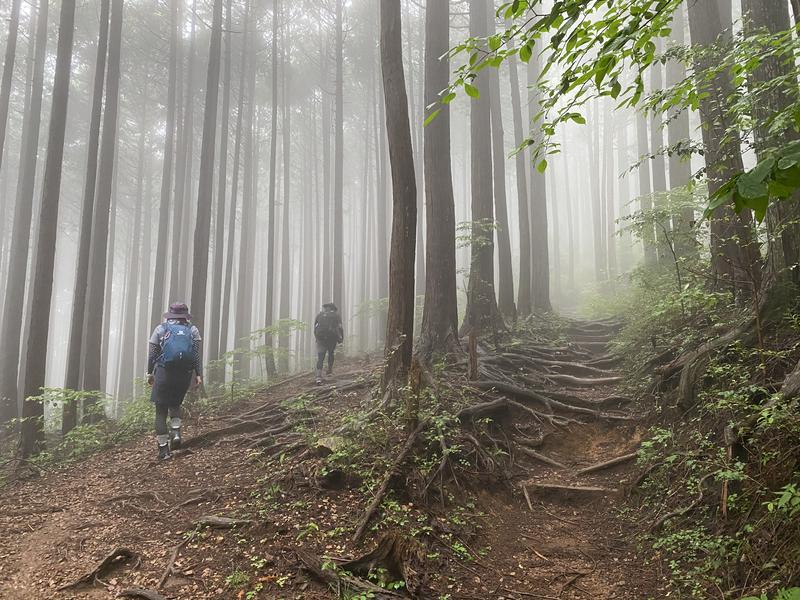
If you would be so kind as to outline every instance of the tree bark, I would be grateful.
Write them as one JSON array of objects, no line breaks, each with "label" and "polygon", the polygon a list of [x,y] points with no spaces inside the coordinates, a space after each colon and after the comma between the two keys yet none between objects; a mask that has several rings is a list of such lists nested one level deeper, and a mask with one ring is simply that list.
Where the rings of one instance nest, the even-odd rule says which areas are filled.
[{"label": "tree bark", "polygon": [[[464,333],[474,330],[478,334],[504,327],[497,305],[494,282],[494,228],[495,224],[493,202],[491,150],[491,124],[488,73],[485,69],[479,72],[473,83],[480,92],[480,97],[471,99],[470,115],[472,219],[471,228],[471,253],[466,315],[462,328]],[[488,30],[486,0],[469,0],[470,36],[485,38]]]},{"label": "tree bark", "polygon": [[[644,213],[649,213],[653,209],[651,179],[651,162],[648,157],[650,153],[648,133],[648,125],[646,117],[643,113],[639,112],[636,117],[637,149],[639,155],[638,180],[640,210]],[[651,266],[657,262],[657,255],[655,241],[655,231],[653,227],[646,226],[642,234],[642,240],[646,265]]]},{"label": "tree bark", "polygon": [[414,281],[417,207],[416,200],[416,184],[402,55],[401,8],[400,0],[380,0],[380,37],[381,59],[393,193],[393,220],[391,244],[389,300],[385,350],[387,364],[383,380],[383,388],[395,381],[402,385],[410,367],[412,354],[415,286]]},{"label": "tree bark", "polygon": [[203,328],[205,324],[211,218],[213,181],[216,145],[216,134],[219,88],[222,29],[222,0],[214,0],[206,86],[203,132],[202,136],[196,221],[194,235],[191,302],[192,313],[195,324]]},{"label": "tree bark", "polygon": [[6,44],[2,81],[0,84],[0,168],[2,165],[5,143],[7,121],[10,99],[12,81],[14,69],[19,25],[19,19],[21,0],[12,0],[11,11],[9,17],[9,26]]},{"label": "tree bark", "polygon": [[[514,288],[509,221],[508,216],[505,174],[506,168],[506,155],[504,141],[499,69],[491,68],[487,71],[489,76],[488,87],[491,119],[491,128],[494,202],[496,225],[496,235],[498,250],[498,308],[504,317],[512,321],[516,320],[517,312],[514,299]],[[494,3],[487,3],[488,34],[493,36],[496,32]]]},{"label": "tree bark", "polygon": [[[102,115],[102,102],[108,46],[108,31],[110,0],[102,0],[101,5],[97,57],[95,67],[89,137],[87,148],[87,169],[84,185],[78,253],[66,364],[65,388],[75,390],[79,389],[81,384],[81,369],[85,308],[89,270],[92,225],[97,177],[100,130]],[[77,423],[77,406],[74,402],[64,406],[62,418],[62,433],[65,434],[74,428]]]},{"label": "tree bark", "polygon": [[[170,32],[166,126],[160,197],[156,254],[154,269],[153,290],[150,323],[151,327],[160,322],[165,303],[167,255],[169,238],[170,200],[173,177],[173,165],[175,154],[175,135],[177,102],[176,98],[178,82],[177,73],[179,47],[178,0],[169,0],[170,10]],[[146,352],[143,347],[139,352]]]},{"label": "tree bark", "polygon": [[333,301],[338,307],[344,321],[346,319],[347,309],[343,304],[344,267],[343,258],[343,159],[343,53],[343,0],[335,0],[335,98],[334,133],[334,182],[333,207]]},{"label": "tree bark", "polygon": [[265,344],[267,351],[265,358],[268,376],[273,377],[276,371],[273,350],[273,337],[269,330],[274,321],[275,271],[276,196],[277,180],[278,98],[278,35],[280,16],[280,0],[275,0],[273,7],[272,32],[272,96],[270,146],[270,168],[268,214],[267,247],[265,318]]},{"label": "tree bark", "polygon": [[[289,213],[291,184],[291,112],[290,79],[287,65],[289,61],[286,28],[284,27],[282,38],[282,96],[283,128],[282,135],[283,149],[282,153],[283,167],[283,191],[282,214],[280,297],[279,316],[281,320],[288,319],[291,312],[291,254],[289,222]],[[289,333],[283,333],[279,338],[279,367],[282,372],[289,372]]]},{"label": "tree bark", "polygon": [[419,344],[419,354],[427,361],[437,352],[445,353],[458,348],[458,315],[456,273],[455,227],[455,206],[451,170],[450,109],[448,104],[436,104],[440,97],[440,92],[448,87],[449,81],[449,8],[446,2],[429,2],[426,6],[425,37],[425,106],[439,111],[435,118],[424,128],[424,167],[427,225],[425,298]]},{"label": "tree bark", "polygon": [[[768,211],[767,223],[772,235],[769,239],[769,267],[776,277],[796,285],[800,284],[800,224],[800,209],[798,205],[800,193],[796,193],[790,200],[773,202]],[[759,90],[757,99],[753,104],[754,118],[761,126],[755,128],[755,142],[758,158],[763,159],[775,148],[790,141],[800,139],[796,131],[791,127],[780,133],[770,132],[771,116],[783,112],[798,101],[798,87],[794,84],[780,86],[772,85],[764,91]],[[788,7],[782,0],[743,0],[746,34],[753,35],[763,32],[774,34],[787,31],[792,28]],[[754,86],[762,86],[783,78],[787,81],[792,80],[794,57],[790,55],[766,57],[760,62],[753,75]],[[773,241],[773,236],[777,238],[778,244]]]},{"label": "tree bark", "polygon": [[50,311],[53,283],[62,167],[72,56],[75,13],[75,0],[62,0],[49,133],[42,193],[42,208],[40,212],[36,258],[33,270],[31,295],[33,300],[28,320],[30,335],[27,348],[24,391],[23,417],[20,446],[22,458],[27,458],[38,451],[43,440],[43,426],[44,408],[43,403],[28,399],[40,394],[45,382]]},{"label": "tree bark", "polygon": [[[544,174],[539,172],[537,166],[533,165],[530,184],[531,228],[532,271],[531,285],[532,308],[535,313],[548,312],[552,310],[550,295],[550,266],[548,232],[547,197],[546,180]],[[531,122],[539,110],[539,91],[535,84],[539,79],[541,68],[541,57],[535,50],[528,64],[529,102],[529,117]]]},{"label": "tree bark", "polygon": [[3,350],[0,354],[0,421],[4,423],[18,415],[18,371],[20,363],[20,349],[27,269],[33,212],[34,192],[41,114],[42,96],[47,37],[48,0],[40,0],[36,24],[34,59],[31,90],[23,119],[21,153],[11,243],[9,250],[9,264],[5,290],[2,327]]},{"label": "tree bark", "polygon": [[[517,309],[520,316],[525,317],[531,313],[531,240],[528,191],[526,174],[527,170],[526,153],[520,150],[515,157],[518,206],[518,212],[520,247],[518,294]],[[512,57],[509,62],[512,108],[515,146],[519,146],[524,140],[524,132],[521,107],[520,87],[516,57]],[[511,48],[513,48],[513,40],[510,40]]]},{"label": "tree bark", "polygon": [[[715,211],[711,218],[711,263],[716,285],[729,290],[737,297],[752,295],[754,287],[759,286],[760,260],[758,248],[753,239],[751,214],[744,212],[737,215],[730,206],[722,206]],[[744,170],[741,153],[737,140],[731,140],[729,134],[731,124],[722,104],[715,99],[729,97],[733,91],[728,72],[724,71],[716,75],[710,83],[698,81],[699,91],[708,94],[700,101],[700,111],[709,195],[713,194],[734,175]],[[718,42],[727,43],[732,35],[730,29],[730,0],[722,0],[728,14],[721,14],[716,2],[688,2],[690,29],[693,43],[702,46],[709,46]],[[703,73],[712,66],[713,57],[704,56],[696,58],[695,71]]]},{"label": "tree bark", "polygon": [[[663,150],[663,130],[661,113],[656,112],[651,120],[650,135],[650,146],[652,154],[653,199],[656,208],[663,212],[666,201],[665,195],[667,190],[666,165]],[[670,230],[671,222],[660,222],[656,227],[657,253],[659,264],[670,264],[673,258],[664,229]],[[657,93],[663,89],[663,83],[662,64],[657,61],[650,66],[650,93]],[[658,51],[661,52],[661,44],[657,42]]]},{"label": "tree bark", "polygon": [[[105,107],[98,174],[96,200],[93,218],[90,264],[86,309],[84,317],[84,368],[82,388],[89,391],[100,391],[102,382],[101,375],[103,333],[107,331],[104,325],[106,272],[107,262],[113,260],[113,255],[108,255],[110,209],[114,177],[120,74],[120,61],[123,15],[123,0],[112,0],[109,36],[109,49],[107,65]],[[87,401],[87,407],[95,406],[95,401]],[[91,421],[96,416],[89,414]]]},{"label": "tree bark", "polygon": [[[223,88],[223,97],[221,111],[219,118],[221,122],[217,195],[217,206],[214,239],[214,254],[212,280],[210,321],[206,338],[207,355],[209,363],[217,361],[224,350],[227,340],[221,338],[221,307],[224,286],[223,281],[223,262],[224,258],[227,175],[232,61],[231,33],[232,25],[232,0],[228,0],[226,7],[225,42]],[[224,370],[209,369],[208,374],[211,380],[224,378]],[[234,234],[234,227],[228,229],[229,240]],[[235,206],[231,205],[230,212],[235,214]]]}]

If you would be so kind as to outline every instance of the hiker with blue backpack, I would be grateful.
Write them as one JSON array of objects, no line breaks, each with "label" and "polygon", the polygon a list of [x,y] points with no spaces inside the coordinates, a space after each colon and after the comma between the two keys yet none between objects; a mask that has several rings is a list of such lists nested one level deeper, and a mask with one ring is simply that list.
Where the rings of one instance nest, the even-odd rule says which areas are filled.
[{"label": "hiker with blue backpack", "polygon": [[[192,324],[188,306],[183,303],[172,303],[164,316],[164,321],[155,328],[149,340],[147,380],[152,387],[151,400],[155,406],[155,427],[158,446],[158,458],[162,461],[171,457],[171,451],[179,448],[181,444],[181,404],[193,381],[199,386],[202,385],[202,340],[198,328]],[[169,428],[167,424],[168,417],[170,421]]]}]

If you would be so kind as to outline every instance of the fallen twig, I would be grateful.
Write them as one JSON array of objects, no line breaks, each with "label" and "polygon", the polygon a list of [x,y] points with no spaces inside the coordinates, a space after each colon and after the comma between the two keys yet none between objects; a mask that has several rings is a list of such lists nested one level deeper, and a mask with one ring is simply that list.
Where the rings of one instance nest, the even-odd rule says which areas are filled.
[{"label": "fallen twig", "polygon": [[599,463],[590,466],[579,470],[575,473],[582,475],[606,469],[633,460],[638,456],[638,452],[633,452]]},{"label": "fallen twig", "polygon": [[170,558],[170,560],[164,572],[157,585],[158,590],[162,589],[171,573],[175,563],[182,548],[194,538],[195,532],[194,531],[189,535],[179,544],[175,547]]}]

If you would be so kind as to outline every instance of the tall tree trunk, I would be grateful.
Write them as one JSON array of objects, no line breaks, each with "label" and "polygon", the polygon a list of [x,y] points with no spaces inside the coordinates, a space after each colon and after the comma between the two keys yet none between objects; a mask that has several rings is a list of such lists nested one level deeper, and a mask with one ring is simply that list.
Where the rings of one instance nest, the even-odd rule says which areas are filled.
[{"label": "tall tree trunk", "polygon": [[[547,195],[545,175],[533,164],[530,183],[532,274],[531,282],[532,310],[537,313],[548,312],[552,310],[550,297],[550,267],[548,235]],[[529,117],[532,122],[539,110],[539,91],[535,84],[539,78],[541,70],[541,57],[535,51],[528,64],[529,100]]]},{"label": "tall tree trunk", "polygon": [[278,96],[278,34],[280,18],[280,0],[275,0],[273,7],[272,32],[272,95],[270,145],[270,167],[268,217],[267,244],[267,270],[265,312],[265,344],[267,352],[265,356],[268,376],[273,377],[276,371],[273,350],[274,345],[273,337],[269,330],[273,325],[274,318],[275,276],[276,191],[277,181]]},{"label": "tall tree trunk", "polygon": [[209,250],[210,236],[213,180],[216,145],[216,134],[219,88],[222,28],[222,0],[214,0],[212,25],[206,85],[205,103],[198,190],[197,216],[194,235],[194,242],[191,301],[192,305],[193,321],[202,328],[205,324]]},{"label": "tall tree trunk", "polygon": [[20,362],[20,347],[27,271],[33,211],[33,203],[41,114],[42,97],[47,38],[48,0],[40,0],[36,24],[34,59],[31,90],[23,119],[21,152],[11,243],[9,250],[9,264],[4,294],[2,329],[3,349],[0,353],[0,422],[4,423],[18,415],[18,370]]},{"label": "tall tree trunk", "polygon": [[[652,161],[653,195],[654,203],[659,212],[663,212],[666,202],[665,196],[667,189],[666,166],[663,151],[663,134],[662,117],[660,113],[655,113],[651,120],[650,135],[650,146],[653,156]],[[661,220],[656,227],[657,252],[659,262],[669,264],[673,259],[667,238],[668,233],[664,232],[665,227],[669,233],[670,222]],[[662,90],[663,86],[662,64],[656,60],[650,67],[650,93],[656,93]],[[656,43],[659,49],[661,50],[660,43]]]},{"label": "tall tree trunk", "polygon": [[[711,255],[712,270],[717,285],[730,290],[737,297],[751,295],[754,286],[759,286],[760,258],[758,248],[753,239],[750,213],[745,212],[736,215],[731,207],[724,206],[717,209],[711,217]],[[730,97],[732,86],[727,70],[715,76],[710,82],[698,81],[699,91],[708,93],[700,101],[700,111],[709,195],[713,195],[732,176],[743,171],[743,162],[738,143],[727,135],[731,124],[722,104],[715,99]],[[726,7],[726,14],[721,14],[717,2],[689,2],[689,18],[692,43],[702,46],[709,46],[719,42],[726,43],[730,40],[730,0],[722,0]],[[699,73],[705,73],[712,65],[713,57],[707,55],[696,58],[695,70]]]},{"label": "tall tree trunk", "polygon": [[429,2],[426,6],[425,37],[425,105],[440,112],[424,129],[424,167],[427,225],[425,298],[418,353],[427,361],[437,352],[445,353],[458,348],[458,312],[456,279],[455,208],[451,169],[450,109],[448,104],[437,104],[441,91],[447,88],[449,83],[449,9],[447,3]]},{"label": "tall tree trunk", "polygon": [[[782,86],[771,85],[766,91],[759,91],[757,101],[753,103],[753,111],[756,122],[763,124],[755,130],[756,151],[760,160],[768,155],[772,148],[800,138],[792,126],[780,133],[770,132],[771,116],[784,111],[798,102],[798,88],[791,76],[793,72],[794,55],[767,57],[760,62],[753,75],[753,82],[757,87],[780,80],[793,82]],[[777,239],[778,243],[770,242],[770,268],[779,277],[798,285],[800,281],[800,224],[799,192],[790,201],[774,202],[768,211],[767,222],[771,232]],[[746,32],[750,36],[763,31],[773,34],[787,31],[792,28],[788,8],[784,0],[743,0]]]},{"label": "tall tree trunk", "polygon": [[[526,152],[518,151],[515,157],[515,164],[517,188],[520,255],[517,310],[520,316],[525,317],[531,313],[531,241],[528,191],[526,174],[527,170]],[[509,61],[511,95],[515,146],[519,146],[524,140],[524,132],[521,107],[520,87],[516,57],[512,57]],[[513,49],[513,40],[509,40],[510,46]]]},{"label": "tall tree trunk", "polygon": [[[228,236],[226,254],[224,293],[222,303],[222,321],[220,327],[220,347],[223,352],[228,352],[228,334],[231,320],[232,306],[231,298],[234,266],[235,242],[235,223],[239,183],[240,179],[240,165],[244,104],[246,92],[245,86],[246,82],[245,75],[248,70],[248,45],[249,41],[248,26],[250,15],[250,1],[246,0],[242,23],[243,37],[241,57],[239,67],[239,94],[235,130],[234,153],[232,175],[230,210],[228,220]],[[242,206],[242,213],[240,239],[244,230],[244,206]],[[233,346],[238,348],[239,340],[235,338]]]},{"label": "tall tree trunk", "polygon": [[566,209],[568,233],[568,286],[571,291],[575,289],[575,257],[576,253],[575,244],[575,230],[576,226],[573,217],[573,200],[570,188],[570,169],[564,168],[564,190],[566,201]]},{"label": "tall tree trunk", "polygon": [[[490,68],[488,72],[488,92],[490,105],[494,203],[496,226],[496,237],[498,252],[498,307],[503,316],[512,321],[516,320],[517,312],[514,299],[514,289],[513,272],[505,177],[506,167],[506,157],[502,113],[502,98],[500,90],[500,69]],[[488,35],[495,35],[496,31],[494,2],[488,2],[487,8]]]},{"label": "tall tree trunk", "polygon": [[[283,164],[283,193],[281,249],[281,270],[279,316],[281,320],[289,318],[291,311],[291,247],[289,241],[289,220],[291,165],[291,98],[289,72],[287,66],[289,60],[288,53],[286,28],[284,28],[282,39],[283,47],[282,54],[283,126],[282,136],[283,148],[282,154]],[[281,371],[285,372],[289,371],[289,335],[287,331],[279,336],[279,364]]]},{"label": "tall tree trunk", "polygon": [[[465,331],[487,332],[504,327],[497,306],[494,283],[494,215],[492,182],[490,101],[488,72],[484,69],[477,75],[474,84],[481,92],[480,97],[472,99],[470,113],[472,217],[470,272],[467,298],[467,308],[463,327]],[[488,32],[486,0],[469,0],[470,37],[486,37]]]},{"label": "tall tree trunk", "polygon": [[[135,365],[134,370],[135,375],[145,373],[147,358],[145,350],[148,346],[147,341],[151,332],[150,323],[150,304],[152,300],[152,272],[151,268],[152,256],[151,242],[153,235],[151,226],[153,214],[153,171],[151,167],[152,156],[148,153],[152,147],[149,143],[145,153],[145,191],[143,213],[143,223],[147,224],[143,227],[141,249],[141,256],[134,268],[139,268],[140,272],[139,278],[140,284],[138,292],[139,298],[136,326],[135,344],[133,348]],[[142,390],[136,389],[137,394]]]},{"label": "tall tree trunk", "polygon": [[[639,155],[638,178],[638,185],[640,209],[643,213],[649,213],[653,207],[651,181],[651,175],[650,144],[648,136],[648,125],[646,117],[643,113],[639,112],[636,117],[637,145],[637,151]],[[651,266],[657,262],[657,251],[655,243],[655,228],[647,225],[642,234],[642,238],[645,260],[645,264]]]},{"label": "tall tree trunk", "polygon": [[[71,69],[75,13],[75,0],[62,0],[49,132],[39,222],[36,258],[32,274],[31,296],[33,300],[28,318],[30,335],[27,347],[20,449],[22,457],[26,458],[37,452],[43,440],[44,404],[31,399],[40,394],[45,382],[50,313],[54,271],[63,155]],[[46,19],[46,13],[40,17]]]},{"label": "tall tree trunk", "polygon": [[11,11],[9,17],[9,26],[5,52],[2,79],[0,86],[0,167],[2,165],[5,143],[7,120],[10,100],[11,88],[16,52],[19,24],[19,19],[21,0],[12,0]]},{"label": "tall tree trunk", "polygon": [[[224,350],[227,340],[220,337],[223,288],[223,262],[224,258],[227,175],[231,85],[232,57],[231,37],[232,21],[232,0],[228,0],[226,8],[225,42],[223,86],[223,97],[221,111],[219,118],[221,122],[217,195],[217,206],[214,239],[214,254],[211,297],[211,317],[206,338],[207,356],[210,363],[217,361]],[[225,370],[209,369],[208,374],[212,380],[222,379]],[[233,237],[234,229],[232,225],[228,230],[229,239]],[[235,207],[232,203],[230,212],[235,214]]]},{"label": "tall tree trunk", "polygon": [[[379,300],[388,299],[389,263],[389,255],[387,229],[387,206],[388,202],[387,185],[388,178],[387,159],[387,150],[385,105],[380,98],[376,98],[378,109],[378,117],[375,124],[376,170],[377,183],[376,206],[376,226],[377,262],[376,277],[378,286],[377,295]],[[382,342],[386,329],[386,313],[379,309],[377,327],[379,338],[378,342]],[[381,79],[376,92],[383,94],[383,85]]]},{"label": "tall tree trunk", "polygon": [[187,251],[185,238],[187,214],[186,205],[186,189],[192,166],[193,137],[194,127],[194,101],[195,92],[194,75],[196,24],[196,0],[193,0],[191,14],[191,31],[186,70],[187,69],[186,89],[184,101],[182,130],[178,137],[174,192],[170,260],[169,289],[168,293],[169,301],[185,300],[186,289],[185,282],[185,275],[182,271],[183,257]]},{"label": "tall tree trunk", "polygon": [[[380,41],[382,74],[386,112],[393,195],[393,220],[390,263],[389,303],[385,350],[387,362],[383,380],[384,387],[395,381],[402,385],[411,364],[413,341],[414,299],[415,293],[414,279],[416,239],[416,185],[402,54],[402,44],[400,0],[380,0]],[[415,415],[407,414],[412,420]]]},{"label": "tall tree trunk", "polygon": [[323,246],[321,254],[322,268],[322,294],[325,302],[329,302],[333,297],[333,268],[330,218],[332,213],[331,208],[331,138],[330,103],[324,86],[328,83],[328,56],[327,45],[321,51],[320,63],[321,63],[323,87],[322,92],[322,169],[323,173],[322,216],[321,221]]},{"label": "tall tree trunk", "polygon": [[[101,4],[98,45],[95,67],[89,138],[87,149],[87,169],[84,185],[78,253],[66,364],[65,388],[76,390],[81,386],[81,369],[85,308],[89,270],[92,224],[97,176],[100,130],[102,114],[102,103],[108,43],[108,29],[110,0],[102,0]],[[65,434],[74,428],[77,423],[77,404],[70,403],[64,406],[62,418],[62,433]]]},{"label": "tall tree trunk", "polygon": [[170,34],[166,128],[162,169],[157,240],[150,325],[153,326],[160,321],[165,302],[167,257],[169,237],[170,194],[172,189],[173,173],[173,165],[175,153],[175,138],[178,76],[177,76],[179,44],[178,0],[169,0],[170,10]]},{"label": "tall tree trunk", "polygon": [[[84,368],[82,389],[90,391],[100,391],[102,381],[101,367],[102,361],[103,334],[108,332],[104,324],[105,303],[111,299],[105,299],[106,270],[108,261],[113,262],[113,254],[108,255],[110,209],[114,178],[120,74],[120,62],[123,15],[123,0],[112,0],[109,37],[109,49],[107,65],[105,107],[98,174],[95,211],[93,217],[90,264],[86,310],[84,317]],[[89,400],[88,407],[93,407],[97,402]],[[89,414],[91,421],[97,415]]]},{"label": "tall tree trunk", "polygon": [[344,268],[343,255],[344,251],[343,236],[343,96],[343,8],[344,0],[335,0],[335,104],[334,127],[334,183],[333,206],[333,301],[339,308],[340,313],[345,321],[347,312],[343,302]]},{"label": "tall tree trunk", "polygon": [[603,160],[605,172],[605,188],[603,192],[605,204],[606,245],[608,270],[607,274],[609,281],[613,281],[617,273],[616,233],[615,188],[614,184],[616,179],[614,164],[614,122],[610,100],[605,98],[605,111],[604,119],[606,123],[605,127]]},{"label": "tall tree trunk", "polygon": [[[689,159],[674,151],[675,147],[679,144],[688,142],[691,137],[688,110],[671,109],[667,113],[668,129],[667,133],[669,147],[673,150],[669,156],[669,186],[671,190],[679,189],[688,185],[691,179],[691,164]],[[695,219],[693,207],[689,206],[682,209],[679,214],[673,215],[673,227],[675,231],[676,251],[685,256],[697,254],[692,231]],[[672,26],[671,42],[679,47],[685,45],[686,9],[683,3],[675,10]],[[681,60],[669,60],[666,65],[666,88],[673,88],[686,78],[686,68]]]}]

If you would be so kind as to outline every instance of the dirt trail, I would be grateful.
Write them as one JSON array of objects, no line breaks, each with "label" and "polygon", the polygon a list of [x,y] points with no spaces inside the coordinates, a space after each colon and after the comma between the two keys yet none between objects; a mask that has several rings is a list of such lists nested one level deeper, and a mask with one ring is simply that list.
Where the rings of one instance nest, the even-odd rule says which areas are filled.
[{"label": "dirt trail", "polygon": [[[155,590],[163,578],[163,597],[181,599],[225,598],[240,599],[336,598],[329,590],[310,581],[298,568],[297,550],[307,548],[333,559],[359,553],[348,542],[353,526],[369,500],[353,485],[326,489],[311,463],[300,463],[287,476],[247,445],[271,448],[275,439],[292,444],[291,421],[285,414],[286,400],[316,391],[309,378],[299,378],[271,389],[237,409],[237,414],[187,424],[187,440],[211,433],[209,443],[192,445],[164,464],[155,462],[152,438],[148,437],[93,456],[80,464],[3,490],[0,494],[0,597],[12,600],[36,598],[115,598],[122,590],[139,587]],[[645,429],[637,420],[589,420],[560,428],[535,451],[564,467],[553,467],[527,455],[519,457],[509,486],[478,490],[474,518],[477,534],[463,540],[454,525],[453,544],[462,554],[432,559],[434,598],[562,598],[602,598],[641,599],[665,597],[655,567],[645,565],[629,522],[621,514],[624,486],[636,476],[636,466],[630,461],[581,476],[578,470],[635,451]],[[314,406],[342,417],[363,402],[354,373],[340,375],[339,385],[344,391],[304,400],[309,413],[303,427],[317,428]],[[116,548],[128,549],[139,557],[99,577],[95,584],[62,591],[57,588],[78,579]],[[570,340],[585,350],[583,365],[596,364],[612,335],[576,332]],[[570,389],[548,380],[548,389],[581,396],[589,402],[616,394],[615,383]],[[205,529],[184,541],[204,516],[246,519],[250,523],[231,529]],[[408,529],[414,524],[398,522],[395,526]],[[174,566],[166,572],[174,554]]]}]

